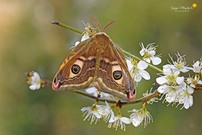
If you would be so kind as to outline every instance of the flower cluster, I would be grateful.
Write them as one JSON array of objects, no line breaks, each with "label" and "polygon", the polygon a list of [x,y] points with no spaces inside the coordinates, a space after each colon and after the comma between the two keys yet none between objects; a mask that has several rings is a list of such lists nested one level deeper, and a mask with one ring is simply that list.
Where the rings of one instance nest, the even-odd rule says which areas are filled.
[{"label": "flower cluster", "polygon": [[[156,82],[160,85],[157,90],[158,90],[159,93],[163,94],[164,97],[165,95],[165,101],[169,103],[178,104],[178,105],[182,104],[183,105],[182,109],[183,108],[187,109],[193,105],[193,98],[192,94],[194,93],[194,89],[198,84],[202,84],[201,77],[201,73],[202,67],[201,62],[197,61],[193,64],[193,67],[190,67],[186,66],[186,64],[185,57],[180,55],[179,53],[175,56],[177,56],[177,60],[175,62],[171,57],[172,62],[171,64],[167,64],[163,66],[163,76],[158,77],[156,80]],[[186,78],[186,77],[182,75],[182,73],[186,73],[190,71],[193,71],[195,76]]]},{"label": "flower cluster", "polygon": [[161,63],[161,60],[159,56],[155,56],[156,54],[156,46],[152,46],[154,45],[152,44],[147,45],[147,47],[144,47],[143,43],[141,43],[141,47],[142,49],[140,51],[140,55],[143,56],[142,60],[137,61],[137,60],[131,58],[127,58],[126,60],[128,67],[129,70],[135,82],[140,82],[143,77],[146,80],[150,80],[150,74],[146,71],[146,67],[147,68],[149,63],[152,62],[153,65],[157,65]]},{"label": "flower cluster", "polygon": [[90,121],[90,124],[95,123],[95,125],[98,121],[103,120],[107,123],[108,123],[108,128],[113,128],[116,130],[119,128],[124,131],[126,130],[126,125],[130,124],[132,123],[135,127],[139,126],[143,121],[145,126],[152,121],[152,117],[144,105],[143,108],[142,108],[138,110],[134,109],[127,112],[131,112],[130,117],[123,117],[120,112],[120,109],[115,115],[115,111],[113,110],[117,109],[116,106],[110,106],[105,100],[105,105],[99,105],[96,103],[91,106],[87,107],[84,107],[80,110],[83,112],[84,120],[84,121],[86,120]]}]

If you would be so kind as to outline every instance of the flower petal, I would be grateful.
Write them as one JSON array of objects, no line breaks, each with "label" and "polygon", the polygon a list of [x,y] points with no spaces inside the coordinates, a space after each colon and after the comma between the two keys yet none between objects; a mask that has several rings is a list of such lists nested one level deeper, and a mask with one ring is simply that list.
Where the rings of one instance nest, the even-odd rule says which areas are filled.
[{"label": "flower petal", "polygon": [[139,72],[142,77],[146,80],[150,80],[150,75],[147,71],[143,70],[142,70]]},{"label": "flower petal", "polygon": [[194,89],[193,88],[188,86],[187,89],[187,90],[189,94],[193,94],[194,93]]},{"label": "flower petal", "polygon": [[162,84],[167,83],[168,82],[166,78],[166,76],[162,76],[157,78],[156,77],[156,82],[161,85]]},{"label": "flower petal", "polygon": [[36,80],[40,80],[40,77],[38,73],[36,71],[35,73],[34,71],[33,76]]},{"label": "flower petal", "polygon": [[109,123],[112,123],[118,120],[118,117],[114,116],[115,117],[111,117],[109,121]]},{"label": "flower petal", "polygon": [[153,51],[153,47],[148,53],[152,56],[153,56],[157,53],[156,52],[154,49]]},{"label": "flower petal", "polygon": [[88,39],[89,37],[89,35],[88,34],[84,34],[81,39],[81,42]]},{"label": "flower petal", "polygon": [[146,62],[150,63],[151,59],[150,61],[150,58],[143,58]]},{"label": "flower petal", "polygon": [[202,81],[200,80],[198,80],[198,84],[202,85],[200,84],[202,84]]},{"label": "flower petal", "polygon": [[131,122],[129,118],[125,117],[121,117],[120,119],[123,123],[128,124],[132,123]]},{"label": "flower petal", "polygon": [[85,90],[88,94],[93,94],[98,91],[97,90],[95,87],[94,87],[90,87]]},{"label": "flower petal", "polygon": [[135,81],[136,82],[140,82],[142,78],[142,76],[138,73],[136,73],[133,77]]},{"label": "flower petal", "polygon": [[40,84],[33,84],[28,87],[32,90],[36,90],[40,88]]},{"label": "flower petal", "polygon": [[154,57],[156,56],[152,57],[151,56],[151,60],[153,64],[154,65],[159,65],[161,63],[161,59],[158,57]]},{"label": "flower petal", "polygon": [[128,68],[130,72],[133,68],[134,67],[133,64],[132,64],[130,59],[126,58],[126,63],[128,67]]},{"label": "flower petal", "polygon": [[145,50],[146,49],[141,49],[140,51],[140,55],[143,56],[144,56]]},{"label": "flower petal", "polygon": [[148,66],[148,64],[144,61],[140,60],[142,61],[139,61],[137,65],[139,69],[143,69],[142,70],[147,68]]},{"label": "flower petal", "polygon": [[190,68],[186,67],[180,70],[180,71],[184,73],[188,72],[190,70],[188,69]]},{"label": "flower petal", "polygon": [[174,102],[176,100],[177,94],[178,93],[172,91],[166,94],[166,98],[165,98],[168,103]]},{"label": "flower petal", "polygon": [[135,127],[137,127],[141,124],[142,120],[137,118],[138,119],[131,119],[132,123]]},{"label": "flower petal", "polygon": [[190,108],[193,104],[193,96],[188,96],[190,97],[186,100],[188,101],[185,101],[183,107],[184,105],[185,110],[186,109]]},{"label": "flower petal", "polygon": [[159,93],[167,93],[168,91],[168,86],[166,85],[161,85],[163,86],[159,86],[157,90],[158,90]]},{"label": "flower petal", "polygon": [[96,111],[93,112],[93,113],[96,117],[96,118],[100,119],[102,117],[100,113]]},{"label": "flower petal", "polygon": [[74,47],[75,47],[81,42],[78,41],[76,42],[75,43]]},{"label": "flower petal", "polygon": [[177,84],[180,84],[184,82],[184,77],[177,77],[176,80]]},{"label": "flower petal", "polygon": [[172,72],[171,68],[172,70],[172,65],[168,65],[168,64],[164,66],[163,67],[163,73],[168,76],[168,74],[169,76]]}]

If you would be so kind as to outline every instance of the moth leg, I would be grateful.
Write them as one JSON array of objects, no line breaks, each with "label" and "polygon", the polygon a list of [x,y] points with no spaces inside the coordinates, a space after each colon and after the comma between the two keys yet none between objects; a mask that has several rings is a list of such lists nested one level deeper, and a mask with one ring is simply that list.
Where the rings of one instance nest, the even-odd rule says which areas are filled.
[{"label": "moth leg", "polygon": [[97,99],[101,98],[101,92],[98,92],[97,98],[99,98]]},{"label": "moth leg", "polygon": [[118,100],[115,104],[116,107],[120,109],[122,108],[123,102],[122,104],[121,100]]}]

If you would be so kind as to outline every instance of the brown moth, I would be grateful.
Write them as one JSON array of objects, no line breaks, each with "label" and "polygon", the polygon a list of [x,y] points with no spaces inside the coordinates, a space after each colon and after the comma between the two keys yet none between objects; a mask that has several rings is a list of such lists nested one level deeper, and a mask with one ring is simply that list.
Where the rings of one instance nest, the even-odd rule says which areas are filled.
[{"label": "brown moth", "polygon": [[53,80],[52,85],[53,90],[81,90],[85,89],[89,87],[96,87],[99,91],[108,93],[118,97],[122,100],[127,101],[131,101],[135,99],[135,88],[133,80],[128,70],[124,54],[120,48],[116,46],[106,33],[102,32],[98,32],[93,35],[88,39],[81,42],[75,47],[69,55],[64,61],[59,70],[56,74]]}]

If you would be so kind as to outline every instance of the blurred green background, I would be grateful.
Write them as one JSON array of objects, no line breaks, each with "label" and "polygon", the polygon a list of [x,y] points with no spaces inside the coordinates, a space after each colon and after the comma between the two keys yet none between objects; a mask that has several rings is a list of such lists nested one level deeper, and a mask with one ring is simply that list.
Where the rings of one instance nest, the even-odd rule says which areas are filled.
[{"label": "blurred green background", "polygon": [[[110,0],[43,0],[0,0],[0,83],[0,135],[81,135],[123,134],[132,135],[136,134],[141,135],[176,135],[180,134],[187,135],[199,135],[202,131],[202,108],[201,104],[202,100],[202,93],[197,91],[194,95],[194,106],[187,110],[169,106],[160,102],[147,107],[153,116],[154,122],[145,128],[142,126],[136,128],[131,125],[127,126],[126,133],[120,130],[108,129],[106,123],[102,122],[90,125],[89,122],[83,122],[83,118],[80,109],[84,106],[91,105],[94,101],[76,94],[68,92],[55,92],[50,88],[46,88],[36,91],[30,91],[26,82],[26,78],[25,73],[33,70],[39,72],[43,77],[51,80],[62,62],[69,52],[71,47],[76,41],[80,39],[80,35],[50,24],[52,20],[57,20],[83,30],[84,28],[82,21],[88,22],[90,17],[96,17],[103,26],[113,20],[117,22],[107,32],[115,43],[119,44],[122,48],[138,56],[140,48],[139,43],[142,42],[145,44],[154,43],[158,44],[158,54],[162,54],[163,62],[159,67],[166,63],[169,55],[174,56],[176,52],[186,54],[187,62],[191,65],[194,60],[198,60],[202,55],[202,3],[198,0],[151,0]],[[148,81],[143,81],[139,84],[141,87],[138,92],[138,97],[141,97],[142,92],[150,88],[155,81],[156,71],[149,70],[152,75],[152,80]],[[193,3],[197,3],[197,7],[186,12],[178,12],[172,9],[175,8],[191,7]],[[123,107],[124,110],[138,108],[139,105]]]}]

